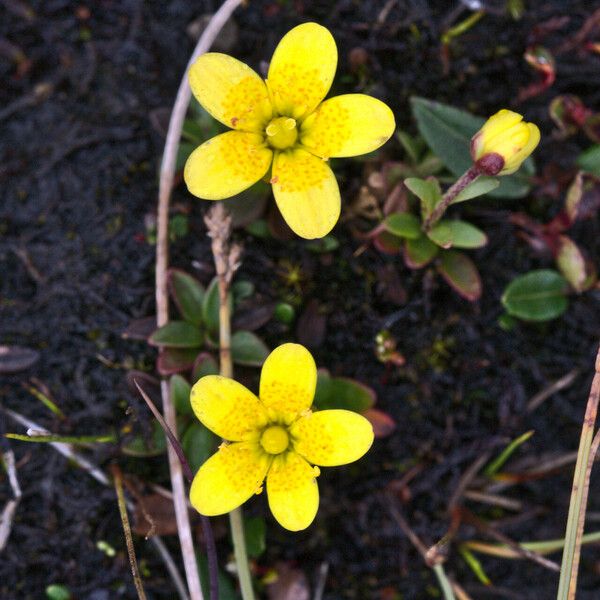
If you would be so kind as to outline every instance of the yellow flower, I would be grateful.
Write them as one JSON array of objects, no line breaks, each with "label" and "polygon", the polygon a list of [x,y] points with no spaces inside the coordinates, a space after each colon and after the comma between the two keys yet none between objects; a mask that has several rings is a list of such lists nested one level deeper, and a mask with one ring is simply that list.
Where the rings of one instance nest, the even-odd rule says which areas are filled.
[{"label": "yellow flower", "polygon": [[387,141],[395,129],[394,115],[385,103],[363,94],[346,94],[323,101],[333,81],[337,63],[337,49],[334,39],[327,29],[315,23],[307,23],[290,30],[279,43],[272,58],[266,81],[245,64],[227,55],[216,53],[203,54],[191,67],[189,77],[191,88],[198,101],[212,116],[233,130],[210,139],[192,152],[185,166],[184,178],[190,192],[203,199],[218,200],[238,194],[268,174],[277,204],[286,222],[299,236],[309,239],[323,237],[333,228],[340,215],[340,193],[336,179],[326,161],[331,157],[349,157],[371,152]]},{"label": "yellow flower", "polygon": [[523,122],[523,116],[507,109],[503,109],[488,119],[481,129],[474,135],[471,141],[471,156],[484,173],[488,175],[508,175],[514,173],[537,146],[540,140],[540,132],[536,124]]},{"label": "yellow flower", "polygon": [[201,466],[192,483],[190,494],[191,503],[202,514],[209,516],[224,514],[238,507],[256,493],[261,493],[265,476],[270,510],[283,527],[293,531],[303,530],[311,524],[318,510],[319,496],[316,480],[320,466],[337,466],[352,462],[363,456],[371,446],[374,436],[372,426],[362,415],[346,410],[325,410],[312,413],[310,409],[316,388],[317,372],[314,360],[308,350],[301,345],[288,343],[277,347],[265,361],[261,372],[259,398],[233,379],[215,375],[205,376],[192,387],[191,402],[195,414],[204,425],[231,443],[224,442],[216,453]]}]

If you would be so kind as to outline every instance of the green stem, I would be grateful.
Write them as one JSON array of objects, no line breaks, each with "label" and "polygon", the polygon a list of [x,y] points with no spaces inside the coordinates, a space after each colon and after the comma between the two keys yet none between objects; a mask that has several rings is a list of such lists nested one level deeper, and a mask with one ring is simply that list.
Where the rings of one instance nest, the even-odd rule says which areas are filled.
[{"label": "green stem", "polygon": [[[231,232],[231,220],[221,204],[217,204],[210,214],[208,218],[212,215],[212,221],[206,220],[209,232],[212,228],[212,249],[218,281],[219,297],[219,326],[220,374],[225,377],[233,378],[233,368],[231,352],[231,318],[228,300],[229,286],[233,273],[230,259],[229,236]],[[230,526],[239,581],[243,600],[255,600],[246,547],[242,510],[240,506],[229,513]]]},{"label": "green stem", "polygon": [[442,563],[438,563],[432,567],[433,570],[438,580],[441,589],[443,594],[444,600],[455,600],[455,596],[452,587],[451,583],[447,577],[444,569]]},{"label": "green stem", "polygon": [[591,452],[598,406],[600,399],[600,349],[599,347],[595,368],[596,372],[593,380],[582,427],[579,447],[574,476],[565,537],[565,543],[562,560],[557,600],[570,600],[575,598],[582,535],[586,509],[587,495],[591,470]]},{"label": "green stem", "polygon": [[254,600],[254,593],[248,560],[243,522],[242,508],[240,507],[229,512],[229,518],[234,550],[234,554],[238,572],[238,576],[243,600]]}]

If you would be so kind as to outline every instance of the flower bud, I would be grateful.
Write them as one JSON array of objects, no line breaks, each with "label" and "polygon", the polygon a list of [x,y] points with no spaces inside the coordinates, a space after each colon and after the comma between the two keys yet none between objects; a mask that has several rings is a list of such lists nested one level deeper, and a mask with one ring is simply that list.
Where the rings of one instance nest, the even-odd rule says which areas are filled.
[{"label": "flower bud", "polygon": [[523,116],[507,109],[503,109],[488,119],[481,129],[471,138],[471,155],[477,166],[482,173],[492,176],[513,174],[520,167],[522,163],[533,151],[540,141],[540,133],[536,124],[523,122]]}]

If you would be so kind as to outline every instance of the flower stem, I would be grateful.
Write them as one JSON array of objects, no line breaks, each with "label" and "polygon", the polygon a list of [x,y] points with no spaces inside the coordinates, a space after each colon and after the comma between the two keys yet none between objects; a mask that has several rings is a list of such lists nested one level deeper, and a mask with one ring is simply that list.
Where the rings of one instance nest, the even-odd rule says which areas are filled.
[{"label": "flower stem", "polygon": [[600,397],[600,346],[599,348],[595,368],[596,372],[592,384],[583,422],[574,476],[565,537],[557,600],[575,599],[579,561],[585,518],[587,498],[591,471],[600,438],[594,440],[594,431]]},{"label": "flower stem", "polygon": [[[220,375],[233,378],[233,368],[231,352],[231,318],[228,300],[229,288],[234,272],[238,265],[239,247],[229,245],[229,237],[231,233],[231,218],[224,209],[223,205],[219,203],[214,206],[205,218],[209,236],[212,240],[211,246],[214,259],[218,283],[219,297],[219,331]],[[243,600],[255,600],[248,560],[243,522],[242,510],[240,506],[229,513],[230,526],[239,581]]]},{"label": "flower stem", "polygon": [[431,214],[426,218],[423,224],[424,231],[429,231],[441,218],[449,206],[459,194],[462,191],[479,177],[480,173],[479,169],[474,164],[448,189],[440,201],[435,207]]}]

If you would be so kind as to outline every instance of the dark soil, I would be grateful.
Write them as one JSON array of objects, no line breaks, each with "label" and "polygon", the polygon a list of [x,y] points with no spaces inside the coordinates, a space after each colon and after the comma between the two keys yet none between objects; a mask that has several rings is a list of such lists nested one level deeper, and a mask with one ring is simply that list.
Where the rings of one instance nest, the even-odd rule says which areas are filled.
[{"label": "dark soil", "polygon": [[[240,231],[246,250],[240,277],[253,281],[265,298],[281,298],[284,283],[271,273],[283,259],[300,265],[307,276],[302,302],[316,299],[326,316],[326,337],[313,349],[318,365],[374,386],[380,407],[394,417],[398,428],[356,466],[325,470],[319,479],[322,499],[316,523],[301,535],[282,531],[269,514],[263,497],[250,502],[248,513],[266,514],[268,551],[258,560],[260,574],[284,559],[300,567],[314,585],[320,564],[329,563],[325,599],[439,598],[436,580],[390,514],[389,489],[407,521],[427,546],[439,541],[449,528],[448,502],[462,475],[488,449],[495,454],[511,439],[532,428],[536,434],[514,456],[508,470],[522,470],[576,449],[600,332],[598,291],[574,298],[566,315],[545,325],[519,325],[509,333],[498,327],[501,291],[515,275],[552,263],[533,255],[506,221],[508,209],[520,209],[545,219],[557,211],[557,200],[536,192],[523,201],[473,203],[463,210],[490,235],[490,245],[474,254],[484,280],[484,295],[476,305],[463,301],[441,282],[370,249],[355,258],[358,243],[343,223],[334,230],[341,247],[331,255],[313,255],[303,242],[262,242]],[[132,319],[154,314],[154,247],[144,241],[145,219],[155,211],[158,166],[164,140],[151,123],[151,112],[170,107],[193,44],[185,32],[190,21],[215,8],[216,2],[115,0],[91,2],[3,0],[0,11],[0,342],[37,349],[40,360],[26,371],[0,379],[1,403],[52,431],[70,435],[147,430],[151,417],[125,384],[127,368],[151,369],[154,354],[144,343],[122,340],[121,333]],[[518,91],[538,78],[522,57],[526,47],[535,40],[554,50],[575,34],[598,5],[591,2],[527,1],[521,20],[506,17],[498,1],[478,24],[451,44],[447,73],[441,60],[440,36],[453,18],[448,2],[395,2],[382,25],[375,25],[386,1],[253,1],[234,15],[240,31],[232,53],[259,69],[285,32],[300,21],[316,20],[330,28],[341,52],[336,91],[368,91],[391,104],[400,127],[414,131],[407,100],[414,94],[454,104],[484,115],[512,106],[540,125],[543,137],[536,158],[539,172],[550,165],[571,170],[575,156],[590,143],[583,136],[557,142],[548,113],[548,102],[559,93],[578,94],[589,107],[600,107],[600,57],[580,49],[557,54],[557,80],[550,90],[517,106]],[[1,441],[16,451],[23,495],[0,566],[1,599],[44,599],[47,584],[64,583],[78,600],[135,598],[115,496],[46,445]],[[563,537],[572,478],[572,463],[548,476],[510,488],[504,494],[524,503],[519,515],[469,501],[464,504],[481,519],[501,518],[501,532],[520,542]],[[555,593],[558,575],[533,563],[479,557],[494,586],[480,585],[452,543],[446,569],[473,598],[551,599]],[[172,199],[177,210],[190,213],[190,234],[174,244],[172,262],[208,282],[214,273],[202,223],[202,206],[180,186]],[[128,459],[112,444],[87,453],[103,469],[116,460],[126,474],[169,485],[165,459]],[[177,597],[160,559],[141,536],[135,539],[149,599]],[[583,550],[579,599],[600,598],[600,551],[592,546]],[[388,327],[408,361],[404,368],[387,368],[374,355],[374,337]],[[533,395],[576,367],[581,371],[572,384],[529,414],[524,408]],[[21,386],[33,377],[44,383],[68,418],[59,422]],[[402,306],[387,300],[376,276],[386,265],[398,272],[407,300]],[[575,238],[600,265],[600,225],[597,220],[578,227]],[[366,86],[360,88],[349,67],[349,51],[362,46],[369,56]],[[347,202],[360,187],[358,163],[338,164]],[[587,531],[596,530],[600,506],[597,477],[592,482]],[[295,337],[272,321],[260,332],[271,346]],[[490,539],[470,526],[462,525],[455,540]],[[566,21],[542,38],[540,25],[565,16]],[[0,411],[0,431],[24,431]],[[0,507],[12,496],[5,475],[1,475]],[[400,489],[397,482],[416,464],[419,472]],[[229,560],[227,537],[219,545],[221,566]],[[397,160],[401,148],[392,141],[384,152]],[[175,558],[180,559],[176,536],[166,538]],[[97,547],[103,540],[117,551],[113,558]],[[33,8],[34,19],[19,13],[21,5]]]}]

